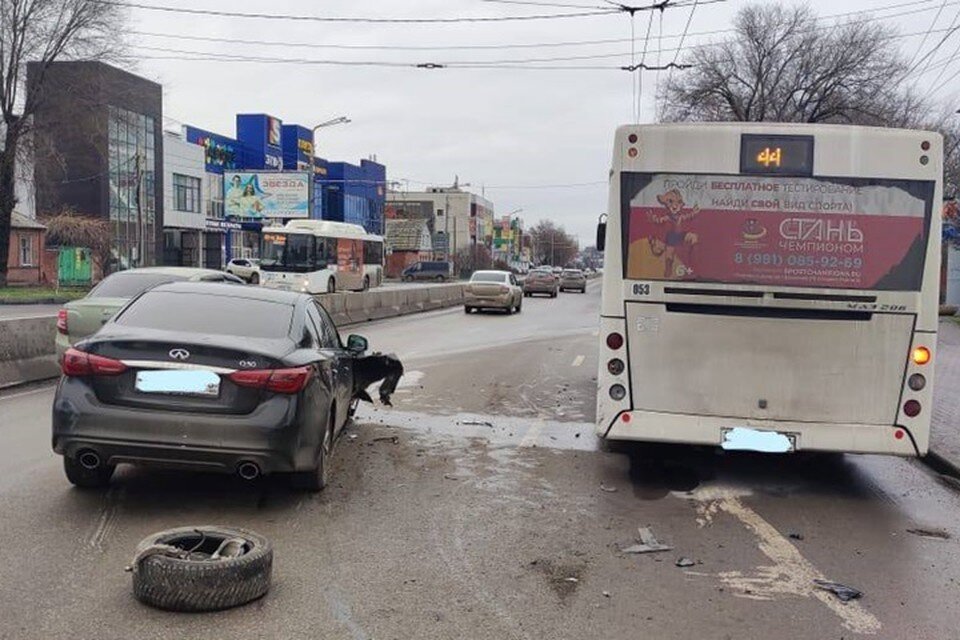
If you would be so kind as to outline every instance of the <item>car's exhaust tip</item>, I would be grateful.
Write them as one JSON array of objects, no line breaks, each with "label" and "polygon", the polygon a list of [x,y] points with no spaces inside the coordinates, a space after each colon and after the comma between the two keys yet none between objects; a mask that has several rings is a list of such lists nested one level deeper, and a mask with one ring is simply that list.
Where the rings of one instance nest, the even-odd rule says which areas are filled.
[{"label": "car's exhaust tip", "polygon": [[256,463],[248,461],[242,461],[237,466],[237,473],[239,477],[245,480],[250,481],[257,479],[261,475],[261,471],[259,467]]},{"label": "car's exhaust tip", "polygon": [[84,468],[88,470],[95,470],[101,466],[101,458],[96,452],[89,450],[81,451],[77,458],[79,464]]}]

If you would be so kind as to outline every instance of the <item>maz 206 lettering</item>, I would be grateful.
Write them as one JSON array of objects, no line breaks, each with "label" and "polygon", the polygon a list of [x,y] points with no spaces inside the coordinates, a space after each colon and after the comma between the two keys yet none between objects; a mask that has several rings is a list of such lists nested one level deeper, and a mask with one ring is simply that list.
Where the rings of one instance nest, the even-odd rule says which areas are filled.
[{"label": "maz 206 lettering", "polygon": [[907,310],[906,305],[885,304],[879,303],[848,303],[847,308],[851,310],[862,311],[889,312],[903,312]]}]

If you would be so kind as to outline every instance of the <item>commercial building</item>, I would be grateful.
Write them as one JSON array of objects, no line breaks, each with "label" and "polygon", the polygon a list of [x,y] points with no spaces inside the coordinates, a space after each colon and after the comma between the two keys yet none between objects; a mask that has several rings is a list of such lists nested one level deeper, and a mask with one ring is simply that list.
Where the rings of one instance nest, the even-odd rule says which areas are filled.
[{"label": "commercial building", "polygon": [[183,137],[187,142],[203,148],[206,192],[205,231],[203,238],[205,254],[212,256],[217,246],[221,247],[222,262],[235,258],[253,258],[258,256],[260,231],[265,224],[297,218],[307,218],[349,222],[362,225],[370,233],[383,234],[386,168],[373,160],[362,160],[359,166],[343,162],[331,162],[315,156],[311,129],[295,124],[284,124],[280,119],[268,114],[238,114],[236,118],[236,137],[232,138],[188,125],[183,128]]},{"label": "commercial building", "polygon": [[463,190],[456,184],[451,187],[432,187],[420,192],[390,192],[387,197],[387,206],[390,216],[403,218],[420,217],[429,221],[433,236],[433,249],[442,259],[463,249],[478,245],[491,246],[494,233],[494,204],[482,196]]},{"label": "commercial building", "polygon": [[82,214],[108,220],[112,229],[114,252],[107,271],[156,264],[159,260],[163,213],[163,176],[162,88],[158,84],[100,62],[86,61],[53,62],[44,72],[42,91],[38,84],[39,65],[29,62],[27,69],[27,89],[30,100],[36,101],[37,108],[34,114],[34,180],[38,213],[54,213],[67,208]]},{"label": "commercial building", "polygon": [[208,205],[204,149],[197,145],[189,143],[179,135],[165,131],[163,141],[164,172],[163,265],[221,268],[220,246],[215,255],[204,256],[204,237]]}]

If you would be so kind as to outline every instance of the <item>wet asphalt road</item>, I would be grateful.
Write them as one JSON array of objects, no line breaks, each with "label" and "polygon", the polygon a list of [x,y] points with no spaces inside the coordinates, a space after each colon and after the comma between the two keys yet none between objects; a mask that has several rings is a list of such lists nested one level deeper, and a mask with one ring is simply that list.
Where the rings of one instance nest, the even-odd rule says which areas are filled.
[{"label": "wet asphalt road", "polygon": [[[566,294],[556,300],[526,299],[521,316],[469,315],[455,309],[356,327],[376,348],[398,352],[409,371],[391,409],[367,407],[337,447],[334,484],[318,497],[294,493],[278,480],[249,485],[224,477],[123,468],[107,492],[81,492],[69,487],[49,446],[50,385],[0,395],[0,638],[478,638],[908,638],[960,638],[959,495],[917,461],[876,457],[768,457],[646,447],[619,454],[597,452],[591,426],[596,355],[597,284],[586,295]],[[276,547],[273,588],[265,599],[237,610],[201,615],[169,614],[134,602],[123,568],[140,538],[165,527],[216,522],[247,527],[271,537]],[[648,526],[673,551],[630,556],[620,550],[635,543],[638,526]],[[864,599],[845,605],[811,585],[818,577],[862,588]],[[916,528],[944,530],[949,540],[907,533]],[[681,555],[696,562],[691,568],[674,566]]]}]

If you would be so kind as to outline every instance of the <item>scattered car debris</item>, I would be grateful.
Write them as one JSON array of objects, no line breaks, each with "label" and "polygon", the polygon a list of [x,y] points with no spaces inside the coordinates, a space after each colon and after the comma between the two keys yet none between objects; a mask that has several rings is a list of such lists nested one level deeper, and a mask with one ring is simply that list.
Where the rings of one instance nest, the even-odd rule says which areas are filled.
[{"label": "scattered car debris", "polygon": [[358,434],[349,434],[349,440],[355,440],[358,438]]},{"label": "scattered car debris", "polygon": [[609,486],[608,486],[601,482],[600,487],[601,491],[602,491],[610,493],[616,492],[618,491],[617,487]]},{"label": "scattered car debris", "polygon": [[632,554],[641,554],[668,551],[672,550],[672,547],[660,543],[656,538],[652,531],[649,527],[641,527],[638,529],[639,537],[639,543],[623,549],[622,552]]},{"label": "scattered car debris", "polygon": [[604,590],[603,592],[602,590],[602,595],[607,598],[609,598],[611,597],[611,593],[608,591]]},{"label": "scattered car debris", "polygon": [[676,566],[682,568],[694,566],[696,562],[688,558],[684,557],[680,557],[675,563]]},{"label": "scattered car debris", "polygon": [[273,551],[271,543],[264,537],[246,530],[206,525],[198,527],[183,527],[156,533],[144,539],[138,546],[133,560],[126,570],[132,572],[134,597],[146,604],[166,610],[192,612],[221,610],[237,606],[262,597],[269,589],[272,569]]},{"label": "scattered car debris", "polygon": [[393,444],[399,444],[399,436],[383,436],[381,437],[373,438],[370,443],[385,442],[390,442]]},{"label": "scattered car debris", "polygon": [[579,581],[579,579],[575,577],[568,577],[564,579],[567,582],[574,583],[578,583]]},{"label": "scattered car debris", "polygon": [[803,534],[798,532],[792,532],[788,534],[788,538],[795,540],[801,541],[805,539]]},{"label": "scattered car debris", "polygon": [[837,596],[842,602],[848,602],[862,597],[863,593],[857,589],[840,583],[817,579],[813,581],[819,588],[830,592]]},{"label": "scattered car debris", "polygon": [[386,406],[392,406],[390,398],[396,390],[398,383],[404,372],[402,364],[398,358],[392,354],[373,353],[373,354],[356,358],[354,362],[354,382],[353,397],[372,403],[372,399],[365,389],[377,381],[384,380],[379,388],[379,396],[382,403]]},{"label": "scattered car debris", "polygon": [[491,422],[487,421],[473,420],[469,420],[459,423],[465,426],[481,426],[491,428],[495,427]]},{"label": "scattered car debris", "polygon": [[951,535],[947,531],[940,529],[912,528],[907,530],[908,533],[922,537],[935,539],[946,540],[951,539]]}]

